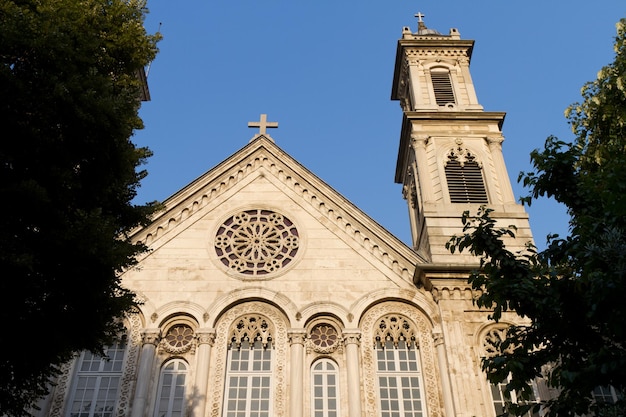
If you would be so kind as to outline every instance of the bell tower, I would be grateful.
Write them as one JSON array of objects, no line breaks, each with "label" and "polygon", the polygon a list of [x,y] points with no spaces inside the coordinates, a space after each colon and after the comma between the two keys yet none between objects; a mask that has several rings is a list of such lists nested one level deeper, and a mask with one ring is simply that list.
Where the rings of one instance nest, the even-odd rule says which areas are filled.
[{"label": "bell tower", "polygon": [[502,154],[504,112],[488,112],[479,104],[470,73],[470,63],[474,41],[461,39],[459,31],[453,27],[446,36],[426,26],[419,12],[417,33],[405,26],[401,38],[398,42],[391,98],[400,102],[403,117],[395,181],[403,185],[403,194],[408,203],[413,248],[431,263],[443,265],[477,263],[476,259],[467,253],[451,254],[444,246],[451,236],[462,232],[461,215],[467,209],[474,215],[482,204],[493,209],[492,217],[504,226],[513,225],[517,227],[516,237],[509,245],[512,250],[522,249],[525,243],[532,239],[527,214],[522,206],[516,202]]}]

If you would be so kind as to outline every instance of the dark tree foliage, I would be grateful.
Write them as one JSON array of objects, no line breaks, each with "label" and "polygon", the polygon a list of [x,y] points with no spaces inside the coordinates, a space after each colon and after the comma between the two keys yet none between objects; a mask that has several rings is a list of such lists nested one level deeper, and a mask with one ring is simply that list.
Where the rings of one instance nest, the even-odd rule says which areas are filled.
[{"label": "dark tree foliage", "polygon": [[[568,108],[567,116],[575,137],[570,144],[551,137],[547,139],[544,149],[531,152],[534,171],[520,174],[520,178],[531,193],[522,200],[529,205],[533,199],[545,196],[553,198],[567,207],[570,227],[568,237],[548,236],[548,248],[538,254],[531,244],[526,253],[510,253],[504,242],[515,230],[500,227],[489,215],[490,210],[484,208],[475,216],[464,214],[465,234],[450,239],[450,250],[468,250],[481,258],[482,269],[471,274],[469,281],[474,288],[486,291],[477,301],[477,305],[493,310],[492,319],[499,320],[503,311],[511,310],[528,319],[530,324],[511,328],[500,347],[498,356],[483,360],[483,367],[492,382],[503,382],[510,375],[509,387],[528,400],[531,391],[529,383],[533,378],[545,378],[549,386],[556,388],[557,397],[542,404],[549,416],[570,416],[588,414],[600,416],[624,416],[626,409],[623,400],[613,404],[594,402],[591,394],[595,387],[610,386],[623,396],[626,384],[626,213],[626,18],[617,24],[614,61],[599,72],[597,81],[586,84],[582,91],[583,101]],[[510,410],[521,416],[530,406],[512,404]]]},{"label": "dark tree foliage", "polygon": [[84,349],[99,352],[114,340],[120,329],[120,321],[134,306],[134,294],[120,286],[119,273],[135,263],[135,257],[147,248],[129,241],[129,231],[147,222],[157,205],[132,205],[139,182],[146,173],[137,169],[149,155],[148,149],[136,147],[130,140],[134,130],[142,128],[142,121],[138,116],[140,84],[136,74],[155,58],[157,36],[147,35],[142,24],[146,11],[144,3],[134,0],[0,0],[0,117],[2,133],[0,143],[0,291],[3,298],[0,319],[4,328],[0,352],[0,415],[20,416],[47,390],[49,380],[56,375],[59,366]]}]

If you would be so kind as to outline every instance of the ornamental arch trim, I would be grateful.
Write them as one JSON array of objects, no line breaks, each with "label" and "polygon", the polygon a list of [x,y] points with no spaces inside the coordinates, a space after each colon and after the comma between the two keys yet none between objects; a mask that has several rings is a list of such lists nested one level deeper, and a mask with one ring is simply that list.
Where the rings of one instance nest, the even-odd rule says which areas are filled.
[{"label": "ornamental arch trim", "polygon": [[366,294],[351,305],[349,310],[354,318],[351,322],[359,323],[368,310],[379,304],[395,301],[409,305],[423,314],[429,325],[432,328],[436,327],[441,321],[438,311],[438,307],[432,297],[432,293],[419,290],[397,289],[382,289]]},{"label": "ornamental arch trim", "polygon": [[282,293],[259,287],[248,287],[250,288],[237,289],[223,295],[217,299],[207,308],[204,321],[211,327],[216,327],[223,315],[227,313],[236,305],[251,302],[257,302],[269,305],[277,309],[286,319],[290,327],[299,327],[295,323],[299,322],[297,306],[291,299]]},{"label": "ornamental arch trim", "polygon": [[492,356],[494,353],[490,346],[498,339],[501,341],[503,337],[506,337],[507,329],[515,324],[503,321],[496,323],[489,323],[483,326],[475,333],[475,342],[474,346],[476,346],[478,351],[477,354],[482,358]]},{"label": "ornamental arch trim", "polygon": [[159,323],[158,326],[161,327],[166,323],[168,319],[172,317],[185,315],[191,317],[198,324],[203,322],[206,314],[206,310],[201,305],[187,301],[173,301],[159,307],[152,312],[150,316],[146,315],[151,318],[152,323]]},{"label": "ornamental arch trim", "polygon": [[376,387],[376,361],[374,347],[378,331],[378,327],[380,320],[387,316],[401,317],[409,323],[410,328],[414,331],[415,341],[418,346],[422,367],[421,371],[424,384],[424,395],[423,400],[426,406],[427,415],[431,417],[442,417],[443,402],[439,392],[440,380],[439,370],[436,365],[436,355],[432,333],[433,327],[426,315],[415,306],[400,301],[387,301],[373,306],[364,313],[360,327],[362,331],[360,346],[363,363],[363,383],[364,407],[365,415],[372,416],[379,414],[379,402],[377,397],[378,391]]}]

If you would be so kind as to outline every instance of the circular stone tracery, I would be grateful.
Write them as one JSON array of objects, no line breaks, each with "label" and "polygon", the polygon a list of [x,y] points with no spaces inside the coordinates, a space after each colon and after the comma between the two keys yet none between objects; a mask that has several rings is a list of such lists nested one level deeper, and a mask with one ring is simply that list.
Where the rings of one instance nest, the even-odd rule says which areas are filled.
[{"label": "circular stone tracery", "polygon": [[179,324],[174,326],[169,329],[164,339],[166,346],[166,350],[175,353],[180,353],[184,352],[190,348],[193,340],[194,334],[193,330],[188,326],[183,324]]},{"label": "circular stone tracery", "polygon": [[297,229],[289,219],[282,215],[269,210],[256,209],[243,211],[227,219],[218,230],[215,239],[215,249],[218,257],[225,266],[241,274],[256,277],[261,277],[277,271],[291,263],[298,250],[299,244],[299,237]]},{"label": "circular stone tracery", "polygon": [[337,330],[333,326],[326,324],[318,324],[311,330],[310,335],[311,342],[318,348],[324,349],[327,348],[332,348],[337,342],[339,337]]}]

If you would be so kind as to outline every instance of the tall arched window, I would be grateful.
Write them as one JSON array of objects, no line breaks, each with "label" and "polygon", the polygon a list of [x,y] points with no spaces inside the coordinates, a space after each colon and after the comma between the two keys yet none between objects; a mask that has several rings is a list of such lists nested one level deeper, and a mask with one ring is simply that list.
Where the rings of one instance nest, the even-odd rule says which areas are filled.
[{"label": "tall arched window", "polygon": [[70,396],[68,411],[67,417],[113,417],[119,393],[120,385],[126,348],[126,343],[120,342],[105,349],[105,358],[86,351],[81,354],[77,364],[77,370]]},{"label": "tall arched window", "polygon": [[311,372],[312,403],[311,414],[312,417],[339,417],[338,369],[337,365],[332,361],[328,359],[320,359],[313,364]]},{"label": "tall arched window", "polygon": [[[522,401],[518,399],[515,392],[507,389],[508,379],[498,384],[490,383],[490,389],[494,410],[497,417],[505,412],[507,403],[516,403],[521,405]],[[507,328],[495,327],[489,330],[484,336],[483,341],[483,354],[488,357],[499,354],[499,344],[506,339]],[[532,381],[533,394],[531,399],[524,404],[533,404],[538,402],[539,398],[537,385],[536,381]],[[540,417],[539,412],[528,411],[523,417]]]},{"label": "tall arched window", "polygon": [[226,391],[224,400],[223,417],[269,417],[271,410],[272,342],[272,328],[269,321],[262,316],[248,315],[239,319],[231,328],[227,362],[226,385]]},{"label": "tall arched window", "polygon": [[465,149],[460,147],[451,151],[448,155],[444,169],[451,203],[488,203],[487,194],[482,174],[482,168],[476,160],[475,156]]},{"label": "tall arched window", "polygon": [[155,417],[181,417],[184,415],[185,401],[185,384],[187,373],[187,366],[185,362],[179,359],[171,361],[162,368],[159,380],[157,399],[157,403],[155,409]]},{"label": "tall arched window", "polygon": [[445,106],[451,104],[456,104],[456,101],[449,71],[444,68],[433,68],[430,72],[433,90],[436,103],[439,106]]},{"label": "tall arched window", "polygon": [[377,379],[379,392],[381,417],[424,417],[424,407],[422,391],[422,380],[418,346],[415,331],[407,319],[399,315],[389,315],[382,318],[378,324],[375,344],[377,363]]}]

